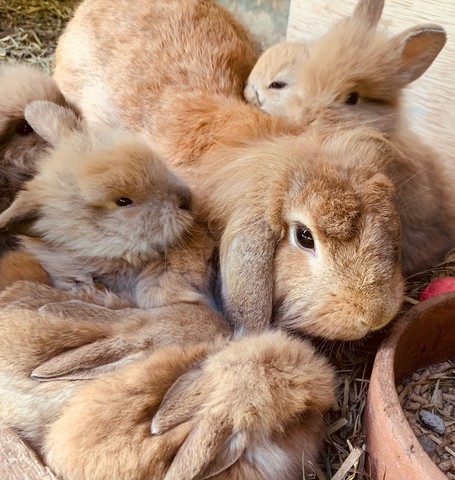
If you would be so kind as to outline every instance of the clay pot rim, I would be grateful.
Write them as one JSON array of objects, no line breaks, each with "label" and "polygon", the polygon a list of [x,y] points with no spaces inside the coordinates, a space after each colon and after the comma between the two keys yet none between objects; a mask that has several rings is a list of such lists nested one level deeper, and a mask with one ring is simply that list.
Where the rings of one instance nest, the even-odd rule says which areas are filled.
[{"label": "clay pot rim", "polygon": [[[439,323],[444,324],[451,316],[455,317],[455,292],[448,292],[429,299],[411,308],[394,326],[389,336],[381,345],[376,355],[372,372],[364,419],[366,438],[366,445],[372,469],[379,479],[397,478],[398,468],[408,468],[405,478],[416,480],[443,480],[447,478],[433,462],[421,446],[419,441],[413,432],[403,412],[396,389],[396,383],[409,373],[423,367],[448,359],[437,350],[433,360],[426,361],[433,354],[427,350],[422,361],[410,362],[406,365],[397,362],[397,355],[402,343],[409,343],[409,339],[416,335],[416,324],[427,322],[436,322],[438,312],[448,312]],[[389,447],[390,465],[386,465],[380,455],[385,453]],[[387,466],[392,476],[386,477]],[[401,362],[404,355],[406,361],[406,355],[401,350]]]}]

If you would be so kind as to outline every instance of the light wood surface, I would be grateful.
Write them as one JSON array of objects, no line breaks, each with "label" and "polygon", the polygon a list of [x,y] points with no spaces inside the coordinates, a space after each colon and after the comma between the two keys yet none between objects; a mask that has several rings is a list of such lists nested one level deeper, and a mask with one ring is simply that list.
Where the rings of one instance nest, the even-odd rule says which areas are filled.
[{"label": "light wood surface", "polygon": [[[439,153],[455,182],[455,0],[386,0],[380,26],[387,28],[391,35],[418,24],[425,23],[435,23],[444,27],[448,35],[448,42],[430,69],[419,79],[409,86],[405,93],[405,106],[412,128],[430,145]],[[287,37],[288,40],[312,40],[324,34],[333,23],[342,17],[350,15],[358,0],[291,0]]]},{"label": "light wood surface", "polygon": [[31,449],[17,436],[15,432],[9,429],[0,426],[0,480],[58,480],[47,467],[45,467]]}]

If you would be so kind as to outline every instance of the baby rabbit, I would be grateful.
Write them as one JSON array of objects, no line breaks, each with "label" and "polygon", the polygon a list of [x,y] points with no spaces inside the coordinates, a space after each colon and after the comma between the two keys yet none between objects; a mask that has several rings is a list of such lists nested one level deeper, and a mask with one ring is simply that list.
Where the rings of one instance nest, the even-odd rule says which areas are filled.
[{"label": "baby rabbit", "polygon": [[[7,208],[24,182],[34,175],[36,167],[36,161],[48,147],[47,142],[37,134],[24,118],[24,110],[27,104],[35,100],[48,100],[64,106],[65,101],[56,84],[47,73],[35,67],[28,65],[0,62],[0,212]],[[0,233],[0,255],[15,244],[13,236],[8,234]]]},{"label": "baby rabbit", "polygon": [[304,127],[312,125],[365,125],[374,127],[387,135],[400,152],[395,162],[386,165],[385,173],[392,179],[397,189],[397,198],[403,233],[403,271],[406,276],[434,266],[455,244],[455,199],[453,193],[453,180],[448,179],[436,154],[408,129],[400,104],[403,89],[410,83],[417,79],[429,68],[446,42],[446,35],[442,27],[430,24],[418,25],[392,37],[376,27],[382,12],[384,1],[360,0],[353,15],[336,24],[325,36],[311,43],[285,43],[276,45],[264,52],[251,72],[244,91],[244,97],[250,103],[271,114],[280,116],[289,122]]},{"label": "baby rabbit", "polygon": [[[203,305],[177,304],[108,321],[67,319],[13,306],[0,310],[0,419],[18,430],[42,456],[45,462],[64,480],[183,479],[294,479],[302,476],[301,453],[305,451],[305,470],[316,459],[324,431],[323,413],[333,404],[334,374],[327,361],[316,355],[312,346],[276,330],[228,342],[226,327],[214,311]],[[67,349],[109,338],[121,338],[128,344],[137,346],[142,343],[142,355],[128,363],[119,364],[117,357],[111,360],[117,364],[115,372],[96,374],[92,381],[59,381],[39,383],[29,375],[39,364]],[[163,332],[176,333],[176,344],[167,346],[161,339]],[[39,291],[37,297],[46,297],[46,291]],[[178,343],[185,335],[189,336],[183,344]],[[199,333],[194,335],[195,325]],[[50,287],[37,286],[42,290]]]},{"label": "baby rabbit", "polygon": [[102,286],[143,309],[171,303],[205,301],[210,282],[210,264],[213,242],[205,233],[201,225],[194,223],[194,216],[190,210],[190,190],[165,165],[159,157],[141,142],[127,134],[99,132],[89,133],[81,120],[70,110],[49,102],[35,102],[26,107],[26,118],[36,131],[55,148],[40,160],[38,175],[28,182],[9,208],[0,215],[0,226],[14,231],[17,226],[31,236],[22,237],[23,248],[37,258],[49,274],[53,285],[73,293],[87,294],[97,303],[107,299]]},{"label": "baby rabbit", "polygon": [[[220,271],[224,312],[236,327],[258,330],[270,325],[273,312],[277,323],[329,338],[348,339],[358,338],[388,322],[397,312],[402,296],[402,282],[398,257],[400,228],[395,209],[393,188],[377,167],[367,169],[341,165],[333,159],[356,157],[359,142],[346,136],[333,137],[324,144],[322,134],[303,140],[283,135],[301,132],[283,121],[242,102],[239,87],[245,79],[244,70],[253,58],[250,41],[232,21],[218,15],[214,2],[195,0],[188,2],[140,1],[136,11],[127,1],[85,0],[77,10],[58,45],[55,78],[67,97],[76,102],[90,121],[108,123],[136,129],[149,144],[157,144],[159,150],[178,170],[190,184],[197,202],[203,205],[221,240]],[[384,141],[372,139],[359,149],[371,161],[382,162]],[[112,20],[121,17],[121,28],[113,39]],[[302,161],[315,159],[315,166],[302,165]],[[117,61],[104,62],[106,52]],[[128,44],[131,37],[137,40],[132,49]],[[149,18],[159,18],[160,22],[145,22]]]}]

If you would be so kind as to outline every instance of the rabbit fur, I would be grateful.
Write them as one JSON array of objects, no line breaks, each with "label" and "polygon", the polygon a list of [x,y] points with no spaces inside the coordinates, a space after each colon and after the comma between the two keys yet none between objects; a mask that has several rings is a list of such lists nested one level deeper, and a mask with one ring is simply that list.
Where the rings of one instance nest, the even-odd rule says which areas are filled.
[{"label": "rabbit fur", "polygon": [[[301,452],[305,451],[306,467],[315,461],[322,440],[324,421],[322,415],[334,402],[334,373],[326,360],[316,354],[310,344],[278,331],[228,341],[229,331],[220,316],[207,306],[178,304],[146,311],[133,309],[113,311],[102,307],[96,308],[109,314],[91,317],[90,321],[62,316],[52,312],[52,303],[34,311],[39,302],[58,300],[62,293],[49,286],[23,282],[0,293],[0,311],[0,415],[3,422],[19,430],[41,455],[48,465],[65,480],[138,479],[200,479],[209,478],[294,479],[302,475]],[[37,382],[39,365],[48,360],[54,361],[67,350],[95,346],[100,356],[97,362],[109,360],[114,371],[85,371],[68,381]],[[103,354],[116,353],[110,344],[100,347],[101,342],[115,338],[132,348],[107,359]],[[126,361],[133,351],[136,355],[132,361]],[[168,332],[176,333],[173,340]]]},{"label": "rabbit fur", "polygon": [[384,1],[360,0],[353,15],[337,23],[321,38],[312,42],[286,42],[273,46],[264,52],[251,72],[244,90],[245,99],[265,112],[280,116],[291,123],[305,127],[322,124],[333,125],[365,125],[376,128],[388,136],[400,152],[396,161],[388,165],[385,172],[393,181],[397,189],[397,200],[403,229],[403,269],[405,277],[435,266],[455,244],[455,198],[452,187],[453,179],[448,178],[437,155],[410,130],[401,107],[401,99],[404,88],[423,74],[431,65],[446,42],[446,34],[441,26],[429,24],[417,25],[392,37],[376,26],[382,12]]},{"label": "rabbit fur", "polygon": [[[7,208],[24,182],[32,177],[36,170],[36,161],[49,146],[47,142],[36,133],[25,120],[24,111],[27,104],[35,100],[48,100],[62,105],[66,105],[64,98],[53,79],[45,71],[30,65],[0,62],[0,89],[2,93],[0,101],[0,212]],[[15,244],[14,235],[0,233],[0,255],[5,251],[11,249]]]},{"label": "rabbit fur", "polygon": [[[251,190],[245,198],[252,199],[252,182],[243,174],[236,195],[229,196],[233,207],[226,203],[220,208],[225,190],[235,191],[234,178],[219,175],[219,163],[224,157],[244,168],[246,157],[267,177],[272,169],[261,167],[273,157],[282,160],[288,171],[281,180],[285,189],[293,185],[284,181],[294,167],[301,169],[296,160],[291,167],[286,159],[306,157],[295,145],[291,136],[302,131],[285,121],[244,103],[241,98],[244,76],[254,58],[250,39],[237,26],[234,34],[231,21],[215,14],[215,2],[193,1],[176,6],[175,2],[139,2],[137,11],[124,1],[115,2],[104,0],[85,0],[78,9],[59,42],[54,77],[65,95],[79,106],[90,122],[108,123],[137,130],[149,144],[153,144],[190,184],[196,201],[204,206],[206,216],[216,227],[222,250],[220,265],[224,312],[233,325],[251,330],[261,329],[270,324],[273,308],[279,309],[279,303],[288,307],[306,297],[305,309],[297,306],[292,311],[306,319],[292,321],[299,328],[311,321],[312,311],[325,311],[325,295],[313,295],[313,301],[306,295],[308,269],[301,266],[313,265],[312,280],[332,282],[332,271],[341,280],[341,271],[321,263],[318,267],[305,253],[291,248],[286,237],[289,220],[281,216],[282,232],[264,222],[264,216],[289,195],[289,202],[294,194],[260,178],[261,183],[276,192],[277,198],[269,197],[251,205],[244,201],[242,185]],[[350,291],[346,298],[353,298],[361,285],[369,285],[374,299],[360,316],[357,308],[350,312],[338,322],[347,329],[332,327],[337,322],[318,317],[330,326],[314,328],[328,337],[355,338],[389,321],[396,312],[402,293],[402,281],[393,264],[399,227],[394,218],[389,226],[394,232],[387,247],[387,266],[380,265],[379,256],[372,254],[356,262],[358,284],[340,288],[343,292]],[[267,155],[254,141],[261,140],[267,148],[271,137],[279,137],[273,155]],[[385,186],[385,200],[391,202],[384,210],[392,217],[392,192]],[[112,39],[112,18],[121,18],[121,28]],[[340,309],[332,305],[324,316],[331,318]],[[387,274],[360,276],[384,267]],[[281,254],[279,268],[289,271],[277,274],[277,252]],[[106,51],[119,62],[104,62]],[[366,327],[348,328],[359,319]],[[213,188],[209,187],[213,176],[213,182],[226,181]],[[328,262],[335,261],[335,246]],[[125,39],[136,39],[133,48]],[[280,241],[290,248],[276,248]],[[156,18],[161,21],[146,23],[148,18]],[[194,12],[202,10],[206,13],[197,17]],[[344,181],[341,190],[350,189]],[[359,239],[368,239],[368,235],[359,235]],[[331,184],[321,179],[321,186]],[[395,293],[379,294],[379,290]],[[173,64],[163,59],[175,59]],[[182,18],[191,19],[183,24]],[[216,30],[208,27],[217,24]],[[320,196],[327,198],[328,191]],[[193,54],[188,55],[189,45]]]},{"label": "rabbit fur", "polygon": [[[156,154],[130,134],[98,132],[89,133],[80,119],[69,110],[48,102],[35,102],[26,107],[26,118],[55,148],[41,160],[38,174],[26,184],[9,208],[0,215],[0,226],[13,231],[17,225],[29,235],[22,237],[23,249],[39,260],[49,275],[53,285],[74,293],[79,292],[86,299],[92,297],[95,303],[105,303],[112,292],[139,308],[150,308],[183,301],[189,302],[210,301],[211,259],[214,243],[191,210],[191,198],[189,188],[173,174]],[[126,305],[119,300],[120,307]]]}]

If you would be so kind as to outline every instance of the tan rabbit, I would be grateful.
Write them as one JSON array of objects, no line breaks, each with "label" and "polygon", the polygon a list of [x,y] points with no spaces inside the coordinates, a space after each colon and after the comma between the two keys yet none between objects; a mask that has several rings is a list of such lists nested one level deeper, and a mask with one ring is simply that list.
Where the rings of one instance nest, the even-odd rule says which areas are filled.
[{"label": "tan rabbit", "polygon": [[360,0],[353,15],[339,22],[323,37],[309,44],[285,43],[274,46],[264,52],[250,74],[244,93],[245,99],[265,112],[280,116],[291,123],[304,127],[311,125],[367,125],[377,128],[393,141],[400,152],[396,161],[388,165],[385,171],[397,188],[397,197],[403,232],[403,269],[406,276],[434,266],[455,244],[455,196],[453,192],[453,181],[445,175],[443,166],[435,153],[407,128],[407,122],[400,106],[403,89],[410,83],[417,79],[429,68],[446,42],[446,35],[442,27],[430,24],[418,25],[392,37],[376,27],[382,11],[384,1]]},{"label": "tan rabbit", "polygon": [[48,102],[35,102],[26,107],[26,119],[55,148],[40,163],[39,172],[34,179],[28,182],[9,208],[0,215],[0,226],[14,231],[17,225],[31,236],[22,237],[23,248],[37,258],[49,274],[54,285],[73,293],[87,294],[102,303],[109,295],[103,288],[142,308],[155,307],[170,303],[208,301],[213,243],[202,226],[194,222],[189,188],[169,170],[158,156],[141,142],[130,135],[118,133],[97,132],[89,133],[82,122],[72,111]]},{"label": "tan rabbit", "polygon": [[[392,190],[386,178],[375,176],[376,167],[367,173],[361,168],[351,180],[351,168],[338,167],[325,178],[326,159],[313,168],[320,179],[313,184],[296,178],[307,178],[300,158],[355,155],[356,142],[340,145],[337,154],[334,140],[319,148],[320,138],[300,143],[289,136],[270,143],[264,140],[298,130],[242,101],[239,89],[245,79],[244,69],[254,56],[245,54],[252,46],[243,34],[233,33],[231,21],[216,14],[214,3],[200,0],[182,3],[158,1],[139,3],[136,11],[127,1],[84,0],[59,42],[55,78],[66,95],[78,104],[89,119],[135,129],[151,144],[155,145],[186,178],[221,237],[221,262],[222,294],[225,313],[234,325],[258,330],[270,324],[273,308],[283,322],[331,338],[357,338],[389,321],[397,311],[403,293],[397,254],[399,246],[399,225],[394,211]],[[321,231],[321,245],[327,245],[326,254],[319,256],[299,247],[294,240],[295,225],[309,220],[315,231]],[[353,226],[357,217],[368,219],[366,223],[359,221],[354,243],[343,229],[330,231],[319,222],[308,191],[317,186],[314,202],[328,220],[336,212],[347,214],[346,220],[338,216],[336,222]],[[333,174],[341,194],[358,200],[340,205],[332,199]],[[112,37],[112,20],[121,18],[121,26]],[[380,158],[383,149],[372,147],[367,154]],[[228,161],[244,170],[222,169]],[[389,232],[389,237],[372,224],[376,222]],[[376,208],[376,198],[384,203],[383,211]],[[147,18],[160,18],[159,22],[147,22]],[[317,286],[319,282],[328,287],[322,291]],[[113,62],[105,62],[107,51]],[[264,141],[262,149],[255,139]],[[286,171],[274,166],[282,163]],[[240,43],[233,47],[234,38]],[[368,232],[361,230],[368,224]]]},{"label": "tan rabbit", "polygon": [[[33,66],[22,64],[12,64],[0,62],[0,91],[2,92],[0,100],[0,212],[7,208],[24,182],[32,177],[36,170],[36,161],[49,146],[47,142],[39,136],[25,120],[24,111],[26,105],[35,100],[46,100],[65,105],[65,101],[55,82],[47,73]],[[0,254],[15,244],[13,236],[1,233],[0,238]]]},{"label": "tan rabbit", "polygon": [[[334,374],[327,361],[317,356],[310,344],[277,331],[226,342],[229,332],[220,317],[206,306],[179,304],[147,311],[113,311],[113,318],[89,321],[52,315],[46,310],[39,312],[11,305],[0,310],[0,416],[3,422],[17,429],[37,450],[46,462],[63,480],[140,479],[200,479],[209,478],[293,479],[302,475],[301,454],[305,451],[305,469],[316,459],[324,431],[323,412],[333,404]],[[61,377],[59,381],[39,383],[29,376],[36,367],[67,349],[95,345],[99,355],[98,362],[117,371],[95,369],[74,374],[70,383]],[[27,302],[27,298],[21,298],[18,285],[0,294],[0,300]],[[34,297],[45,301],[60,295],[49,287],[40,285]],[[125,348],[120,356],[112,344],[100,342],[110,339],[122,340]],[[73,380],[98,377],[89,382]]]}]

